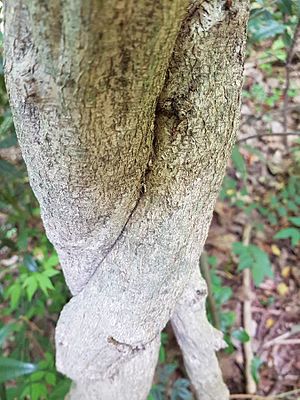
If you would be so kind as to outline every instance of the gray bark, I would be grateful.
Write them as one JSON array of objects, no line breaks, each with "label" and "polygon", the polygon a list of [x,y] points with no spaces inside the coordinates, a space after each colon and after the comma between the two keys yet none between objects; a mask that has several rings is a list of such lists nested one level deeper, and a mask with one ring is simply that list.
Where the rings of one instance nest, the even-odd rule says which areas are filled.
[{"label": "gray bark", "polygon": [[184,363],[189,377],[197,394],[198,400],[204,400],[227,399],[229,395],[228,390],[222,380],[221,373],[215,352],[227,346],[223,340],[221,332],[212,327],[207,320],[205,302],[207,291],[206,284],[200,274],[198,266],[195,266],[195,270],[187,287],[183,295],[177,304],[171,319],[172,326],[179,345],[183,353]]},{"label": "gray bark", "polygon": [[[225,400],[227,396],[213,353],[214,341],[207,338],[211,331],[204,316],[204,297],[200,298],[202,314],[190,310],[191,330],[185,314],[184,300],[194,288],[191,282],[207,234],[214,205],[237,129],[248,9],[248,0],[233,1],[232,6],[221,0],[194,1],[190,4],[187,0],[133,1],[115,0],[108,2],[97,0],[33,1],[16,0],[5,3],[5,63],[6,78],[16,129],[32,187],[40,203],[46,233],[58,252],[67,283],[73,296],[60,315],[56,332],[57,368],[75,381],[70,399],[106,400],[115,399],[145,399],[149,390],[157,358],[160,332],[173,314],[172,322],[184,353],[186,365],[199,399],[205,399],[202,388],[212,388],[204,379],[220,387],[214,399]],[[201,366],[213,359],[211,374],[195,372],[190,352],[197,352],[195,368],[200,372]],[[192,339],[192,346],[185,345],[183,333]]]}]

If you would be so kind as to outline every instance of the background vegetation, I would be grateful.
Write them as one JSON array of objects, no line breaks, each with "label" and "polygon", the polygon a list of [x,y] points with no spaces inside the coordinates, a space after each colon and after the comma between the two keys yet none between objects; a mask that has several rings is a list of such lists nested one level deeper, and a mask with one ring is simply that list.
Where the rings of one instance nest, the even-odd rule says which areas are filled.
[{"label": "background vegetation", "polygon": [[[300,142],[298,138],[300,127],[300,57],[299,0],[255,0],[252,4],[240,133],[216,208],[205,252],[201,259],[201,269],[208,282],[210,293],[207,306],[211,322],[223,331],[228,347],[220,356],[220,362],[232,393],[245,393],[249,381],[254,381],[257,393],[270,399],[299,399],[300,339],[300,327],[297,322],[300,306],[299,288],[300,284],[299,255],[300,229]],[[65,284],[56,253],[46,237],[41,222],[39,208],[30,188],[24,164],[19,151],[1,69],[0,82],[0,224],[0,400],[24,399],[37,400],[43,399],[62,400],[69,389],[70,381],[56,372],[54,364],[54,328],[60,311],[70,296]],[[156,376],[149,400],[188,400],[194,398],[189,382],[186,378],[181,356],[169,325],[163,334]],[[250,377],[244,366],[247,357],[251,363]],[[251,302],[250,314],[245,316],[245,303]],[[247,343],[251,343],[253,354],[249,354]]]}]

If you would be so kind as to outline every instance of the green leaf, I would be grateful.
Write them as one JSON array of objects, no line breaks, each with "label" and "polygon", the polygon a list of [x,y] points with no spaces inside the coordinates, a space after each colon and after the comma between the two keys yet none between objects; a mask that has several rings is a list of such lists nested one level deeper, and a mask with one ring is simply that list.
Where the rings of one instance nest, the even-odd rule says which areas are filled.
[{"label": "green leaf", "polygon": [[12,164],[4,160],[0,159],[0,175],[2,175],[5,179],[10,178],[14,178],[21,177],[22,175],[20,171]]},{"label": "green leaf", "polygon": [[36,274],[33,274],[26,278],[23,285],[26,289],[27,296],[29,301],[31,301],[38,288],[38,284]]},{"label": "green leaf", "polygon": [[252,264],[253,264],[253,260],[250,254],[248,252],[246,253],[241,255],[240,257],[240,261],[238,266],[238,270],[239,272],[247,268],[251,268]]},{"label": "green leaf", "polygon": [[233,325],[236,319],[236,315],[233,311],[229,311],[227,312],[222,312],[221,315],[221,323],[222,331],[226,331],[227,329]]},{"label": "green leaf", "polygon": [[23,362],[18,360],[2,357],[0,357],[0,383],[17,378],[17,377],[25,375],[30,374],[36,371],[38,367],[35,364]]},{"label": "green leaf", "polygon": [[48,289],[52,290],[54,287],[52,283],[48,277],[44,274],[40,273],[36,275],[39,286],[46,296],[48,296]]},{"label": "green leaf", "polygon": [[7,393],[6,388],[4,383],[0,384],[0,399],[3,400],[7,400],[8,396],[7,398]]},{"label": "green leaf", "polygon": [[242,176],[243,179],[245,179],[247,173],[246,164],[244,158],[240,152],[238,146],[235,146],[232,153],[232,161],[234,166],[237,170]]},{"label": "green leaf", "polygon": [[34,272],[38,270],[38,266],[36,262],[33,257],[29,254],[28,253],[24,255],[23,262],[24,266],[29,270],[27,271]]},{"label": "green leaf", "polygon": [[292,227],[293,228],[285,228],[281,230],[275,234],[274,239],[291,239],[291,243],[293,247],[297,246],[297,245],[300,240],[300,230]]},{"label": "green leaf", "polygon": [[24,398],[24,396],[28,396],[30,399],[31,400],[35,400],[46,399],[48,396],[48,391],[46,386],[42,383],[39,383],[36,382],[32,383],[28,383],[30,384],[26,386],[21,395],[22,398]]},{"label": "green leaf", "polygon": [[296,14],[297,12],[298,17],[300,17],[300,0],[296,0],[294,4],[296,9]]},{"label": "green leaf", "polygon": [[232,296],[232,290],[230,287],[226,286],[220,286],[218,287],[214,287],[213,292],[214,290],[214,295],[216,299],[216,302],[221,305],[227,302]]},{"label": "green leaf", "polygon": [[253,40],[255,41],[259,41],[267,39],[271,37],[274,37],[275,35],[283,33],[285,31],[285,27],[283,23],[280,23],[273,19],[270,20],[262,22],[253,29],[252,26],[254,27],[253,24],[249,26],[251,31],[252,31]]},{"label": "green leaf", "polygon": [[48,277],[52,277],[56,275],[60,274],[60,271],[59,271],[51,268],[46,270],[42,273]]},{"label": "green leaf", "polygon": [[278,4],[279,8],[283,13],[288,15],[292,15],[292,1],[290,0],[278,0]]},{"label": "green leaf", "polygon": [[264,251],[257,246],[253,245],[249,245],[250,251],[253,257],[254,261],[254,262],[251,269],[254,283],[257,286],[259,286],[267,276],[272,277],[273,273],[269,257]]},{"label": "green leaf", "polygon": [[165,363],[166,359],[166,353],[165,349],[163,345],[161,345],[159,351],[159,362],[161,363]]},{"label": "green leaf", "polygon": [[57,266],[59,264],[59,260],[57,254],[55,253],[51,255],[43,264],[43,265],[46,269],[49,268]]},{"label": "green leaf", "polygon": [[247,332],[243,329],[239,329],[234,331],[233,330],[232,335],[231,333],[232,337],[238,340],[243,343],[249,342],[250,338]]},{"label": "green leaf", "polygon": [[258,246],[250,244],[249,246],[242,245],[241,241],[233,244],[232,248],[234,254],[238,255],[239,257],[238,272],[248,267],[252,272],[253,279],[256,286],[260,285],[266,276],[272,277],[273,275],[271,264],[268,255],[261,249]]},{"label": "green leaf", "polygon": [[6,293],[10,299],[10,303],[11,307],[13,310],[17,308],[21,295],[21,291],[22,291],[20,283],[18,281],[9,287]]},{"label": "green leaf", "polygon": [[69,379],[65,378],[64,379],[57,384],[56,384],[55,388],[52,392],[49,397],[49,400],[53,400],[64,399],[66,394],[69,392],[71,384],[71,382]]},{"label": "green leaf", "polygon": [[[6,115],[0,127],[0,136],[7,135],[7,133],[9,133],[13,127],[13,122],[11,114],[7,115]],[[14,135],[9,135],[9,136],[2,140],[0,144],[0,148],[8,148],[4,146],[2,147],[1,145],[4,141],[11,138],[11,136],[14,136],[16,143],[16,136]],[[2,111],[1,114],[3,115]],[[8,147],[10,147],[9,145]]]},{"label": "green leaf", "polygon": [[30,376],[30,381],[32,382],[36,382],[40,381],[44,378],[45,374],[45,372],[43,371],[37,370],[36,372],[32,373],[31,378]]},{"label": "green leaf", "polygon": [[14,331],[16,327],[16,324],[12,323],[11,323],[4,326],[0,329],[0,346],[2,346],[5,340],[10,334],[10,333]]},{"label": "green leaf", "polygon": [[51,372],[47,373],[46,372],[45,379],[48,384],[49,384],[54,386],[56,383],[56,374]]},{"label": "green leaf", "polygon": [[232,247],[234,254],[239,255],[243,254],[245,251],[245,247],[242,242],[236,242],[234,243],[233,243]]},{"label": "green leaf", "polygon": [[[11,135],[7,137],[0,141],[0,148],[9,148],[17,145],[17,139],[15,135]],[[1,127],[2,129],[2,126]]]},{"label": "green leaf", "polygon": [[251,371],[253,378],[257,385],[259,383],[260,377],[259,371],[261,366],[263,363],[263,361],[259,358],[255,356],[252,361],[251,366]]},{"label": "green leaf", "polygon": [[295,226],[300,227],[300,217],[291,217],[287,219],[295,225]]},{"label": "green leaf", "polygon": [[215,267],[217,264],[217,260],[216,256],[209,256],[207,259],[207,260],[210,266],[211,265],[213,267]]},{"label": "green leaf", "polygon": [[186,379],[182,378],[178,378],[173,385],[171,396],[171,400],[192,400],[193,398],[192,394],[189,389],[190,385],[190,382]]},{"label": "green leaf", "polygon": [[166,396],[165,395],[165,389],[164,385],[160,384],[154,384],[151,389],[151,391],[147,399],[148,400],[165,400]]}]

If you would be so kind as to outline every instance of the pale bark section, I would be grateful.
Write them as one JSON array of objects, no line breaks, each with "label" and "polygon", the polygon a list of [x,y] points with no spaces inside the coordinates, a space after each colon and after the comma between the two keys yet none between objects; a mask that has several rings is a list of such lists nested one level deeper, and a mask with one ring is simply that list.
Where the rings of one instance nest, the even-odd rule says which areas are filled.
[{"label": "pale bark section", "polygon": [[197,400],[225,400],[229,399],[229,394],[228,390],[223,382],[221,373],[215,352],[226,346],[222,338],[222,334],[211,326],[207,320],[205,303],[207,292],[206,284],[200,274],[197,264],[190,282],[176,307],[171,319],[172,325],[174,331],[179,345],[183,353],[184,363],[189,377],[191,381],[197,396]]},{"label": "pale bark section", "polygon": [[73,386],[66,400],[121,400],[142,400],[146,399],[152,384],[154,372],[157,362],[160,343],[160,339],[159,337],[142,351],[137,352],[128,362],[119,366],[118,371],[113,377],[103,380],[89,380],[87,385],[86,380],[80,381],[79,379]]},{"label": "pale bark section", "polygon": [[5,59],[6,79],[19,140],[28,169],[31,185],[40,204],[47,235],[58,251],[67,282],[74,295],[82,289],[116,241],[138,201],[152,150],[155,107],[164,82],[165,74],[183,16],[186,11],[188,0],[135,1],[65,0],[61,2],[44,0],[11,0],[5,2]]},{"label": "pale bark section", "polygon": [[[26,0],[14,0],[6,3],[5,44],[7,82],[18,136],[29,172],[30,182],[40,203],[47,234],[58,251],[67,282],[74,296],[61,313],[56,332],[57,368],[76,382],[70,398],[94,400],[145,399],[154,369],[160,332],[167,322],[190,279],[207,235],[214,205],[235,136],[238,120],[248,0],[236,0],[229,11],[222,0],[194,1],[188,9],[186,0],[132,1],[67,0],[42,7],[43,1],[32,1],[28,10]],[[190,358],[190,348],[183,345],[186,361]],[[55,14],[60,21],[50,22]],[[132,374],[139,375],[128,384]],[[53,28],[48,35],[45,25]]]}]

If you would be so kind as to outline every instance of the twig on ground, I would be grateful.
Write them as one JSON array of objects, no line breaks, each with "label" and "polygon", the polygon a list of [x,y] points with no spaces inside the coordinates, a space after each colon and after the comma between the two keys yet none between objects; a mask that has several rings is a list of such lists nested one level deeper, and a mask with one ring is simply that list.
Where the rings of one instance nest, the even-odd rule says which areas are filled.
[{"label": "twig on ground", "polygon": [[[252,309],[253,312],[261,313],[265,313],[266,311],[266,309],[262,307],[259,307],[253,306]],[[267,310],[268,314],[270,314],[278,316],[282,314],[282,311],[280,310],[273,309],[275,310],[270,309],[269,311],[269,309]]]},{"label": "twig on ground", "polygon": [[[243,269],[243,287],[244,291],[243,314],[243,325],[245,330],[250,336],[252,324],[252,313],[251,309],[252,295],[253,297],[251,286],[251,272],[249,268]],[[251,369],[252,363],[254,357],[251,344],[251,337],[250,340],[244,343],[243,344],[244,353],[245,361],[245,369],[246,389],[247,393],[252,394],[256,392],[256,384],[253,378]],[[250,241],[252,227],[250,224],[246,224],[243,236],[243,244],[247,246]]]},{"label": "twig on ground", "polygon": [[211,279],[210,274],[210,269],[207,258],[207,254],[204,250],[200,258],[200,268],[202,275],[206,281],[208,293],[208,300],[212,316],[212,322],[216,329],[220,330],[221,328],[220,320],[214,296],[213,296]]},{"label": "twig on ground", "polygon": [[260,400],[276,400],[276,397],[266,397],[258,395],[250,394],[232,394],[234,395],[230,395],[230,399],[234,399],[241,400],[245,399]]},{"label": "twig on ground", "polygon": [[[296,27],[295,30],[290,48],[288,49],[286,62],[285,67],[286,76],[285,77],[285,85],[283,93],[284,102],[283,109],[283,126],[285,133],[287,130],[287,122],[288,110],[289,96],[288,92],[290,87],[290,75],[292,67],[292,63],[296,45],[298,37],[300,34],[300,19],[299,19]],[[285,135],[284,140],[285,145],[287,145],[287,135],[286,137]]]},{"label": "twig on ground", "polygon": [[296,390],[287,391],[289,392],[282,393],[276,396],[279,399],[283,399],[287,397],[288,396],[295,395],[300,393],[300,389],[294,389]]},{"label": "twig on ground", "polygon": [[266,396],[266,397],[258,395],[250,394],[234,394],[230,395],[230,399],[243,400],[243,399],[262,400],[273,400],[286,399],[290,396],[295,395],[300,393],[300,389],[295,389],[297,390],[294,390],[282,393],[277,395],[271,396]]},{"label": "twig on ground", "polygon": [[236,141],[236,143],[237,145],[248,140],[253,139],[255,138],[260,139],[264,137],[271,136],[300,136],[300,131],[290,132],[288,132],[284,131],[286,132],[270,133],[268,132],[264,133],[260,133],[248,136],[249,137],[242,138]]},{"label": "twig on ground", "polygon": [[[300,332],[300,326],[298,325],[293,326],[290,331],[285,333],[270,340],[263,345],[263,348],[268,348],[276,344],[290,344],[292,343],[288,343],[287,339],[291,336]],[[297,343],[296,344],[298,343],[300,339],[296,339]]]},{"label": "twig on ground", "polygon": [[[300,339],[289,339],[285,340],[279,341],[273,344],[274,345],[278,346],[285,345],[299,345],[300,343]],[[273,345],[268,346],[270,347]]]}]

